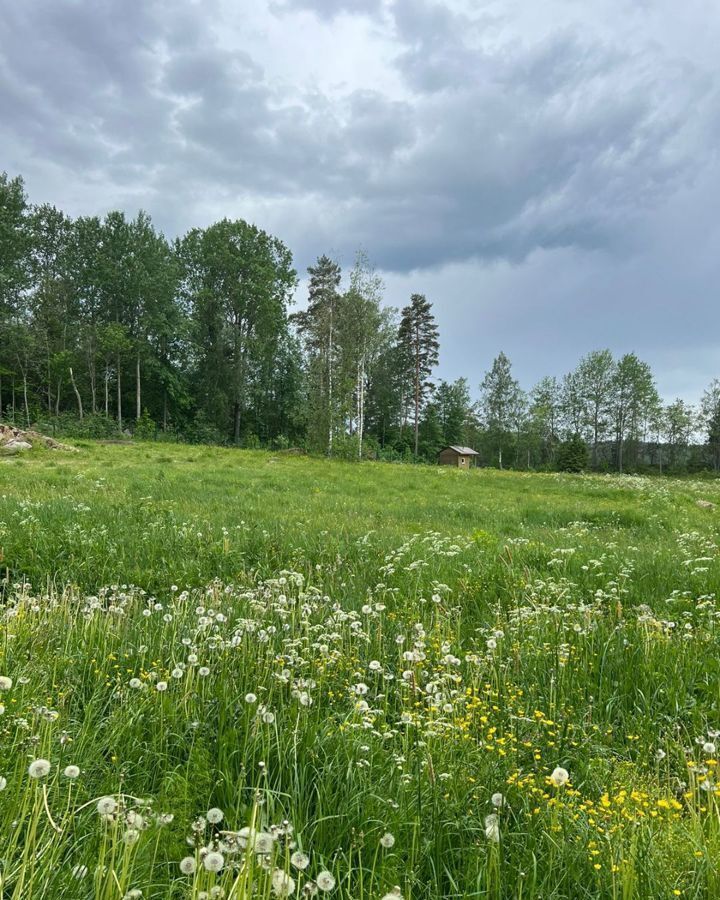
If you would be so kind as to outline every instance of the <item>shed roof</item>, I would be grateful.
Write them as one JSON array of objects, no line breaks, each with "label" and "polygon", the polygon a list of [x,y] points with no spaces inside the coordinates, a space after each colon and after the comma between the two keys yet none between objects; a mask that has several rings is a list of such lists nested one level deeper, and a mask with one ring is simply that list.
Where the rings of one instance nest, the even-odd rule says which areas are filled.
[{"label": "shed roof", "polygon": [[454,451],[460,455],[479,455],[476,451],[471,448],[467,447],[452,445],[443,449],[449,449]]}]

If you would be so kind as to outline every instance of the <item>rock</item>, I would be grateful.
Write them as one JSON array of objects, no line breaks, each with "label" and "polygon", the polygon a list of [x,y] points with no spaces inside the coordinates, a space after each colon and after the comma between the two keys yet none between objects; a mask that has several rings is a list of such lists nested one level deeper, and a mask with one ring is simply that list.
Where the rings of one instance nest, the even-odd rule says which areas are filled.
[{"label": "rock", "polygon": [[63,444],[38,432],[20,429],[9,425],[0,424],[0,449],[12,453],[18,452],[22,450],[32,449],[33,445],[37,444],[53,450],[61,450],[71,452],[79,452],[77,448]]},{"label": "rock", "polygon": [[701,508],[713,510],[716,509],[716,504],[712,502],[702,499],[696,500],[696,505]]},{"label": "rock", "polygon": [[32,449],[32,444],[22,439],[11,439],[11,440],[1,445],[0,446],[3,451],[7,453],[14,453],[26,450]]}]

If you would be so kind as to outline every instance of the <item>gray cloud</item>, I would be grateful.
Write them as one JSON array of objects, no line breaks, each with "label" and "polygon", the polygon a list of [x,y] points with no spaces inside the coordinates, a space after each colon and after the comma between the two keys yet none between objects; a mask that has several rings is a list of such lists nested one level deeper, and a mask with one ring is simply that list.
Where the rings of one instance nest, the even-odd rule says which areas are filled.
[{"label": "gray cloud", "polygon": [[343,13],[358,14],[373,14],[379,12],[382,7],[382,0],[276,0],[270,3],[270,8],[275,12],[280,13],[292,11],[310,11],[323,18],[332,19]]},{"label": "gray cloud", "polygon": [[[720,81],[710,52],[688,53],[687,25],[676,41],[669,7],[657,14],[635,10],[632,19],[619,21],[613,0],[593,0],[583,7],[586,24],[565,16],[566,6],[552,2],[542,28],[524,19],[528,6],[489,2],[483,5],[410,0],[284,0],[237,21],[224,3],[53,1],[10,5],[0,23],[0,137],[5,168],[25,175],[34,201],[50,200],[76,214],[143,206],[170,235],[225,215],[250,218],[286,239],[302,267],[328,248],[347,261],[363,245],[396,286],[446,285],[459,321],[483,305],[468,285],[482,282],[495,299],[497,318],[487,340],[545,334],[545,344],[564,341],[569,353],[585,352],[583,331],[590,321],[600,344],[622,317],[625,338],[656,353],[693,337],[671,309],[674,297],[688,290],[698,317],[720,325],[711,296],[719,273],[714,250],[700,251],[715,215],[709,187],[715,183]],[[720,15],[701,17],[702,6],[688,0],[687,14],[712,48],[708,32],[720,36]],[[336,38],[357,61],[357,70],[337,76],[326,50]],[[452,346],[466,349],[467,333],[456,332],[450,315],[443,323]],[[603,286],[613,294],[609,320],[598,318]],[[288,52],[296,54],[292,79],[279,64]],[[666,365],[676,372],[693,370],[676,359]],[[651,320],[654,338],[641,330]],[[669,311],[657,318],[658,301]],[[356,17],[340,22],[339,11]]]}]

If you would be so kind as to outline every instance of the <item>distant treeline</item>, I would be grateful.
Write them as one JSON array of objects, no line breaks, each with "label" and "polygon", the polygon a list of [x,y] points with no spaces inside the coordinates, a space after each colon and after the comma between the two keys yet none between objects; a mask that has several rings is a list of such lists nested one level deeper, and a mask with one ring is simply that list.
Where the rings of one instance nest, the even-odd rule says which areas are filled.
[{"label": "distant treeline", "polygon": [[383,305],[383,284],[362,252],[344,281],[339,264],[323,254],[309,270],[308,307],[292,315],[289,307],[298,282],[290,251],[280,240],[243,221],[225,220],[168,242],[143,211],[129,221],[122,212],[72,219],[51,205],[29,205],[21,178],[0,175],[0,418],[18,425],[30,424],[71,436],[106,437],[129,432],[139,437],[283,448],[296,447],[342,457],[433,461],[442,445],[467,444],[480,451],[481,464],[529,468],[685,471],[720,468],[720,380],[712,381],[696,408],[680,400],[662,404],[649,366],[630,353],[615,361],[608,349],[590,353],[564,378],[546,377],[528,392],[520,388],[505,354],[497,356],[473,399],[467,379],[434,382],[432,375],[438,361],[439,337],[430,302],[417,293],[401,311]]}]

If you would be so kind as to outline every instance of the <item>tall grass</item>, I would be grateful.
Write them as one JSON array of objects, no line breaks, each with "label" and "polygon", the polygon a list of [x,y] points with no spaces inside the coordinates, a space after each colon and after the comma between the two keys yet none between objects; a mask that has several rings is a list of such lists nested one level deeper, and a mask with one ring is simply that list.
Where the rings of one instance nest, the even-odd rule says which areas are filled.
[{"label": "tall grass", "polygon": [[309,896],[315,891],[339,898],[603,898],[714,897],[720,894],[717,758],[720,694],[718,517],[695,501],[719,498],[719,484],[356,465],[245,452],[89,445],[77,457],[44,452],[0,462],[0,549],[4,571],[0,667],[0,898],[167,898]]}]

